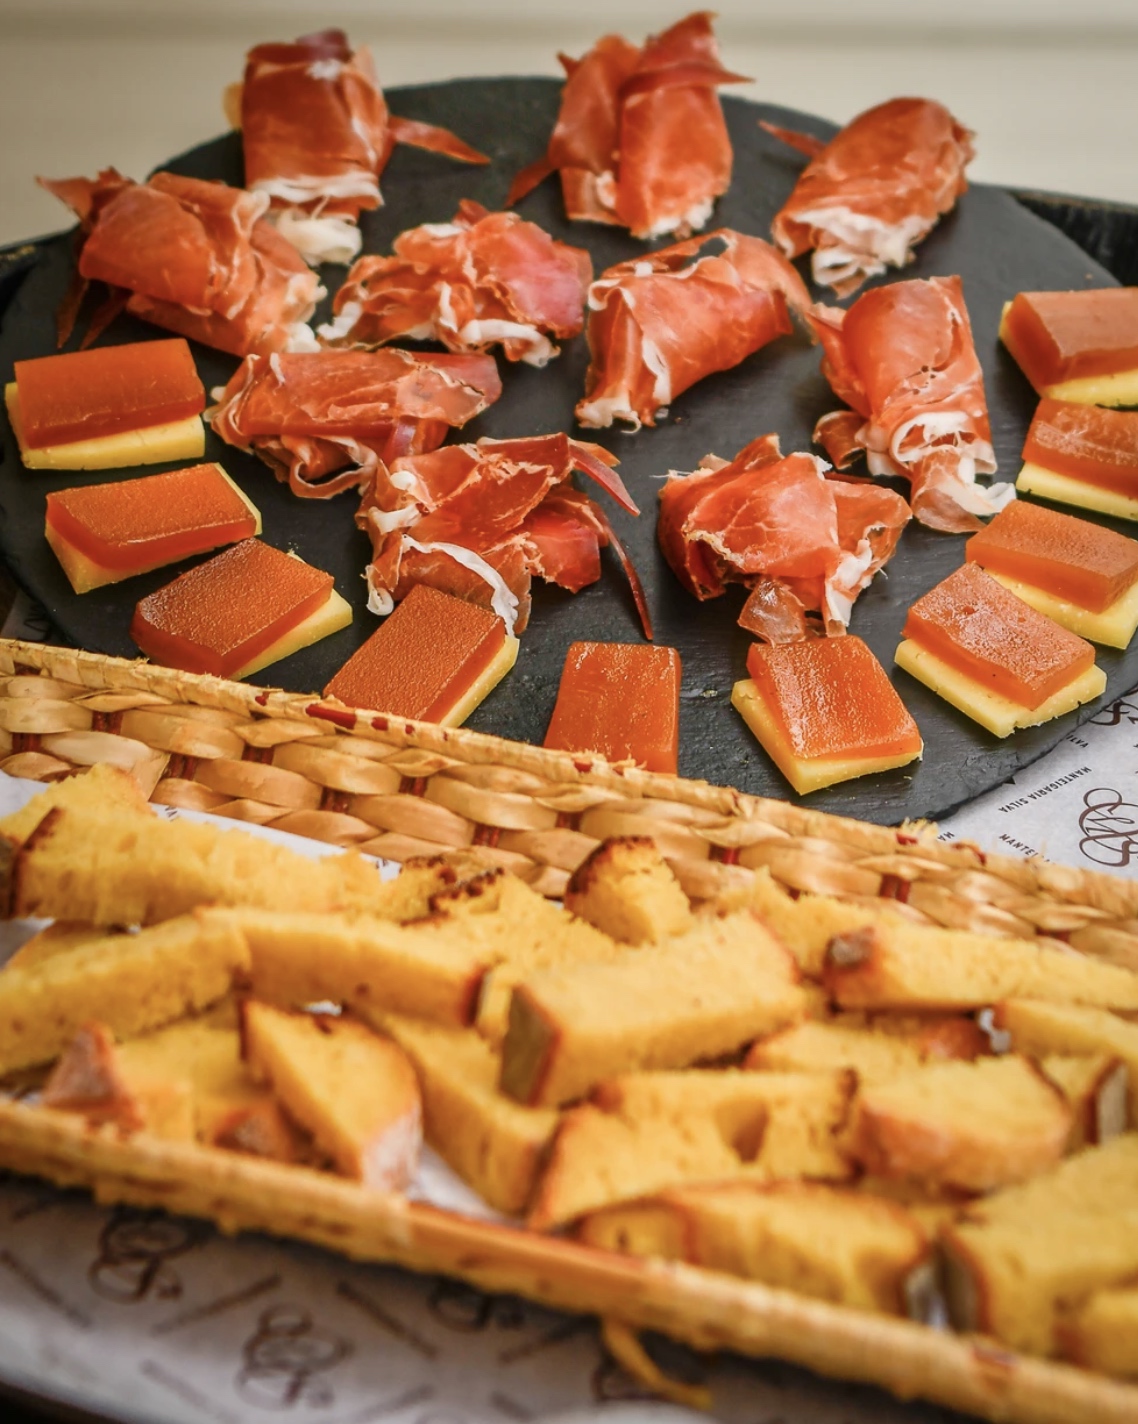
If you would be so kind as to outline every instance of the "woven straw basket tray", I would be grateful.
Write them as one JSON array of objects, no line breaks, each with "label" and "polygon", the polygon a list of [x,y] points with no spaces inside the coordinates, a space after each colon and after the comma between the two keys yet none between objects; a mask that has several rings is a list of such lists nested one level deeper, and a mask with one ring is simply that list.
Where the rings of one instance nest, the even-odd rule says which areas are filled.
[{"label": "woven straw basket tray", "polygon": [[[461,847],[518,874],[547,895],[559,896],[571,872],[602,839],[615,835],[652,835],[690,896],[704,900],[742,883],[764,867],[789,890],[864,899],[888,896],[925,923],[1024,937],[1047,936],[1138,969],[1138,884],[1076,869],[988,855],[968,844],[939,845],[932,826],[878,827],[724,789],[470,733],[347,710],[320,700],[39,644],[0,639],[0,770],[46,782],[101,761],[128,768],[156,802],[256,822],[397,861]],[[226,1230],[261,1230],[322,1245],[349,1256],[456,1276],[488,1291],[512,1291],[558,1309],[594,1313],[627,1327],[660,1330],[695,1347],[780,1357],[833,1377],[877,1384],[903,1397],[921,1397],[989,1419],[1034,1424],[1133,1424],[1138,1418],[1138,1388],[1057,1363],[1018,1355],[989,1341],[827,1304],[691,1266],[615,1255],[561,1239],[462,1217],[320,1174],[233,1154],[203,1170],[194,1147],[87,1131],[81,1120],[0,1102],[0,1166],[94,1189],[97,1198],[209,1217]]]}]

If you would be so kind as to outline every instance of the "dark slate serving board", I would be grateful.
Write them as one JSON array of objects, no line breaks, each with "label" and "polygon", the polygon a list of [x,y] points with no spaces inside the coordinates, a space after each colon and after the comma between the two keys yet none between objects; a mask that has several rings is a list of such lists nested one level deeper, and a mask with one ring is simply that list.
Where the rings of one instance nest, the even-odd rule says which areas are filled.
[{"label": "dark slate serving board", "polygon": [[[621,458],[620,472],[643,513],[633,519],[600,494],[647,587],[658,642],[678,647],[684,664],[679,772],[766,796],[794,797],[729,703],[731,685],[744,674],[749,637],[735,623],[744,590],[701,605],[679,588],[654,541],[656,490],[668,469],[690,470],[709,451],[727,458],[761,432],[778,431],[784,452],[808,448],[815,419],[838,404],[820,373],[818,351],[799,335],[776,342],[731,371],[708,378],[676,400],[667,419],[654,430],[581,432],[572,419],[588,360],[583,336],[543,371],[503,363],[504,396],[458,438],[523,436],[565,429],[606,445]],[[999,190],[978,184],[922,245],[904,276],[961,275],[986,380],[996,452],[1003,478],[1014,478],[1035,394],[996,340],[1001,304],[1018,290],[1115,285],[1114,279],[1068,239]],[[363,218],[364,251],[387,251],[397,233],[420,222],[449,220],[462,196],[500,207],[514,172],[542,152],[557,110],[559,86],[553,79],[464,80],[390,91],[393,112],[450,127],[494,158],[488,168],[473,168],[409,148],[398,148],[382,180],[386,207]],[[925,758],[915,766],[813,793],[808,805],[884,823],[941,814],[1008,778],[1108,700],[1138,684],[1138,647],[1126,653],[1099,650],[1109,683],[1103,699],[1050,724],[997,740],[900,671],[892,675],[925,736]],[[0,421],[0,551],[17,579],[41,602],[63,638],[112,655],[137,656],[127,631],[135,602],[182,570],[179,565],[79,597],[74,594],[42,536],[45,492],[81,482],[152,473],[162,465],[123,472],[49,475],[23,469],[7,421]],[[329,570],[357,612],[352,627],[268,669],[258,680],[298,691],[317,691],[374,628],[361,578],[370,546],[352,522],[357,499],[349,493],[327,502],[296,500],[261,464],[207,435],[206,459],[220,459],[263,511],[265,539]],[[540,743],[550,715],[566,650],[574,639],[635,641],[640,634],[628,588],[609,550],[600,582],[574,596],[535,581],[533,617],[515,670],[471,717],[468,727]],[[828,137],[832,125],[791,111],[724,98],[735,154],[735,177],[714,221],[765,237],[805,160],[757,128],[760,117]],[[851,625],[889,669],[908,605],[962,562],[963,539],[910,525],[888,570],[857,600]],[[13,361],[54,351],[54,313],[71,271],[72,246],[66,235],[50,242],[13,302],[0,329],[0,377],[11,379]],[[616,229],[564,221],[557,180],[549,180],[523,201],[519,211],[562,239],[590,250],[596,271],[645,249]],[[175,172],[241,183],[240,137],[232,133],[170,162]],[[227,380],[237,362],[221,353],[194,348],[207,389]],[[103,342],[160,338],[161,331],[124,317],[115,322]],[[324,284],[334,291],[345,269],[325,268]]]}]

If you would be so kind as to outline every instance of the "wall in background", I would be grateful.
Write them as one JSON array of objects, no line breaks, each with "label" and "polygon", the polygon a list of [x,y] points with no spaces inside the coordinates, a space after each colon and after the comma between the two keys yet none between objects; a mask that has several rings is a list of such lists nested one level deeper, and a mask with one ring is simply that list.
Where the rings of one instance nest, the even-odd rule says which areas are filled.
[{"label": "wall in background", "polygon": [[[581,53],[601,32],[617,29],[637,38],[672,21],[685,7],[653,0],[353,0],[325,5],[301,0],[0,0],[0,244],[64,226],[60,206],[34,185],[34,176],[91,173],[110,163],[135,177],[224,128],[219,93],[239,72],[248,45],[336,23],[372,46],[385,84],[417,83],[467,74],[560,73],[555,52]],[[777,6],[750,0],[718,0],[720,42],[729,67],[755,78],[738,92],[842,121],[868,106],[900,92],[938,97],[976,132],[979,155],[971,171],[980,180],[1138,202],[1138,175],[1133,136],[1138,133],[1138,0],[960,0],[932,5],[920,0],[797,0]]]}]

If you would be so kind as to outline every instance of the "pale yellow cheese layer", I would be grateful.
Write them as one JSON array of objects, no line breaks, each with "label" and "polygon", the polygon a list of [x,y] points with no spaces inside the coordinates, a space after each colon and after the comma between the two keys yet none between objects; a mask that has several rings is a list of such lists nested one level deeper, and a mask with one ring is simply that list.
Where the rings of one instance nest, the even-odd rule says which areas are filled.
[{"label": "pale yellow cheese layer", "polygon": [[1023,582],[988,568],[989,574],[1025,602],[1064,627],[1086,639],[1120,649],[1126,648],[1138,627],[1138,582],[1112,604],[1098,613],[1057,597],[1033,585]]},{"label": "pale yellow cheese layer", "polygon": [[[131,569],[113,569],[102,566],[79,550],[61,533],[45,520],[45,538],[60,562],[75,592],[81,594],[164,566],[191,555],[179,555],[175,559],[143,564]],[[255,524],[252,537],[259,536],[263,530],[260,512],[248,497],[219,465],[214,463],[212,467],[233,489],[254,516]],[[221,546],[216,544],[192,552],[203,553]]]},{"label": "pale yellow cheese layer", "polygon": [[1123,519],[1138,520],[1138,498],[1133,498],[1051,470],[1028,461],[1023,466],[1016,481],[1017,491],[1028,493],[1057,502],[1077,506]]},{"label": "pale yellow cheese layer", "polygon": [[905,640],[899,646],[895,658],[897,664],[952,705],[998,737],[1007,737],[1013,730],[1038,725],[1068,712],[1100,695],[1106,686],[1106,675],[1097,665],[1093,665],[1033,710],[984,687],[972,678],[958,671],[913,640]]},{"label": "pale yellow cheese layer", "polygon": [[233,679],[243,679],[349,625],[352,620],[351,606],[333,589],[326,603],[307,618],[267,648],[256,658],[233,674]]},{"label": "pale yellow cheese layer", "polygon": [[456,727],[463,723],[515,665],[519,649],[518,638],[507,634],[502,646],[489,665],[453,709],[439,720],[439,726]]},{"label": "pale yellow cheese layer", "polygon": [[1129,407],[1138,405],[1138,368],[1112,374],[1078,378],[1045,386],[1040,392],[1041,396],[1061,401],[1110,407]]},{"label": "pale yellow cheese layer", "polygon": [[25,449],[20,431],[18,386],[13,382],[5,386],[5,399],[10,419],[20,445],[22,462],[29,469],[85,470],[117,468],[185,459],[200,459],[204,453],[205,433],[201,417],[196,415],[177,421],[107,436],[33,449]]},{"label": "pale yellow cheese layer", "polygon": [[[1138,368],[1108,374],[1076,378],[1037,388],[1039,396],[1067,402],[1114,407],[1138,406]],[[1007,338],[1006,319],[1011,303],[1007,302],[1003,307],[999,331],[1000,340],[1019,363],[1013,345]]]},{"label": "pale yellow cheese layer", "polygon": [[923,749],[878,757],[864,757],[802,758],[794,753],[752,679],[743,679],[733,685],[731,700],[765,750],[798,794],[802,795],[850,779],[900,767],[920,758]]}]

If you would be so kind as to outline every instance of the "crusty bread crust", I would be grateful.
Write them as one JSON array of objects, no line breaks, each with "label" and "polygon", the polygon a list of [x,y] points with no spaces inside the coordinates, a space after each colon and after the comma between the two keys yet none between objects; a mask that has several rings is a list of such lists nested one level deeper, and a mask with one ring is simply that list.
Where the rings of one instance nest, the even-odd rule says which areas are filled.
[{"label": "crusty bread crust", "polygon": [[[883,1083],[864,1085],[855,1101],[847,1146],[870,1174],[890,1178],[910,1179],[935,1187],[984,1192],[1027,1179],[1060,1161],[1066,1149],[1074,1114],[1060,1090],[1029,1060],[1011,1056],[966,1063],[929,1065]],[[994,1113],[1000,1095],[1014,1096],[1017,1112]]]},{"label": "crusty bread crust", "polygon": [[354,917],[245,908],[225,908],[200,911],[203,921],[228,927],[248,944],[253,995],[286,1008],[327,1001],[346,1004],[368,1020],[386,1012],[405,1013],[441,1023],[464,1027],[473,1021],[483,981],[494,959],[460,934],[449,932],[445,921],[420,921],[408,926],[364,915]]},{"label": "crusty bread crust", "polygon": [[654,943],[692,928],[692,911],[687,897],[652,838],[628,835],[604,840],[573,872],[563,897],[566,908],[618,940],[631,944]]},{"label": "crusty bread crust", "polygon": [[1138,973],[1031,940],[1014,939],[883,920],[833,937],[828,946],[822,981],[839,1005],[846,1008],[972,1010],[1017,996],[1095,1005],[1122,1010],[1138,1010]]},{"label": "crusty bread crust", "polygon": [[0,1073],[51,1061],[65,1049],[84,1024],[96,1018],[119,1037],[137,1035],[201,1009],[223,997],[248,974],[249,958],[246,942],[231,926],[208,921],[203,912],[175,918],[132,935],[108,935],[76,950],[27,969],[11,968],[0,973]]},{"label": "crusty bread crust", "polygon": [[806,1007],[795,962],[781,944],[749,910],[729,916],[701,919],[690,933],[653,946],[625,950],[616,960],[535,972],[515,987],[508,1030],[503,1045],[503,1090],[526,1104],[555,1106],[578,1100],[604,1079],[632,1070],[680,1067],[734,1051],[755,1037],[801,1019]]},{"label": "crusty bread crust", "polygon": [[1138,1136],[1127,1133],[1102,1146],[1084,1149],[1035,1179],[976,1200],[942,1236],[950,1317],[957,1329],[987,1331],[1012,1348],[1048,1356],[1057,1350],[1056,1327],[1066,1308],[1096,1291],[1121,1284],[1138,1274],[1138,1219],[1132,1207],[1138,1196]]}]

